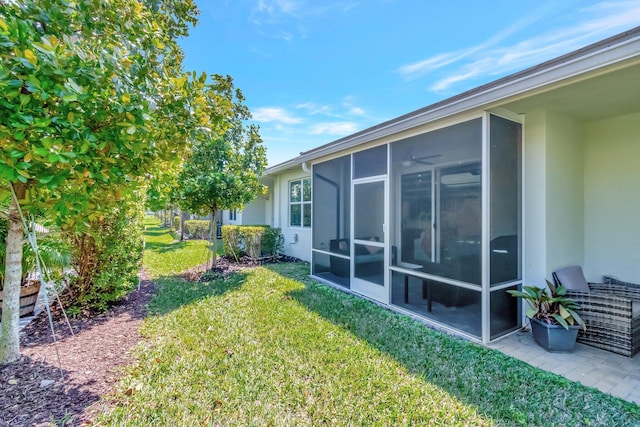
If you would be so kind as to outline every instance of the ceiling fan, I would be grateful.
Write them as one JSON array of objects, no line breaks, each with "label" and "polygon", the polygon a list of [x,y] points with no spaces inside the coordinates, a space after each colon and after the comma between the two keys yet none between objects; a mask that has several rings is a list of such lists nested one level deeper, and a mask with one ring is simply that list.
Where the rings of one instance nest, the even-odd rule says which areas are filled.
[{"label": "ceiling fan", "polygon": [[434,163],[427,160],[437,158],[442,156],[442,154],[433,154],[435,155],[421,156],[410,155],[402,161],[403,166],[407,167],[412,165],[416,163],[427,165],[433,165]]}]

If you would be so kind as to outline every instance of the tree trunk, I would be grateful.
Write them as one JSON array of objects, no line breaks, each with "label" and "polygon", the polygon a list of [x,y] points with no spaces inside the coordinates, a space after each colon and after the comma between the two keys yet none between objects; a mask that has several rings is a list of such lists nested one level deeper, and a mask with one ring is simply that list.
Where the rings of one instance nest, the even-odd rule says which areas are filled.
[{"label": "tree trunk", "polygon": [[180,226],[181,233],[180,237],[180,241],[184,241],[184,234],[185,228],[184,224],[185,220],[185,216],[188,215],[187,213],[183,212],[181,212],[180,219],[181,217]]},{"label": "tree trunk", "polygon": [[[19,338],[19,316],[20,306],[19,302],[22,273],[22,261],[24,232],[23,225],[16,200],[12,197],[8,212],[8,232],[6,240],[6,247],[5,278],[3,286],[3,308],[1,321],[2,325],[0,339],[0,364],[12,363],[20,358]],[[15,184],[14,188],[19,199],[24,199],[25,189],[24,184]]]},{"label": "tree trunk", "polygon": [[217,260],[217,225],[215,217],[216,215],[216,209],[215,207],[211,209],[212,217],[210,225],[210,247],[212,244],[213,248],[212,260],[211,271],[215,267]]}]

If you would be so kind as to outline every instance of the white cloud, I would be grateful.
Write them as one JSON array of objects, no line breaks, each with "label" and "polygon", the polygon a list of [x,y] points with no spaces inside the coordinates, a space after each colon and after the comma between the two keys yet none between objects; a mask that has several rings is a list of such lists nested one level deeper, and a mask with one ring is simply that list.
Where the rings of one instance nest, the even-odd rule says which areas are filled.
[{"label": "white cloud", "polygon": [[354,106],[350,106],[348,112],[350,113],[348,114],[354,115],[361,116],[366,114],[365,110],[359,107]]},{"label": "white cloud", "polygon": [[326,135],[341,136],[350,134],[356,132],[358,129],[358,124],[351,122],[327,122],[323,123],[317,123],[309,127],[309,133],[313,135]]},{"label": "white cloud", "polygon": [[540,8],[529,16],[517,21],[480,44],[461,51],[441,53],[429,58],[410,64],[402,66],[397,70],[405,79],[410,80],[420,77],[432,71],[462,60],[478,52],[483,51],[507,38],[521,29],[526,27],[542,18],[548,11],[551,6],[547,5]]},{"label": "white cloud", "polygon": [[339,14],[347,14],[359,4],[357,2],[340,0],[331,2],[321,2],[309,0],[256,0],[248,20],[259,27],[259,33],[266,37],[280,38],[287,41],[291,41],[296,37],[305,38],[308,33],[310,23],[317,19],[327,18],[332,19]]},{"label": "white cloud", "polygon": [[460,55],[457,53],[450,52],[452,53],[439,54],[427,59],[410,64],[404,65],[397,69],[398,73],[408,80],[412,80],[429,72],[445,66],[457,61],[460,59]]},{"label": "white cloud", "polygon": [[322,105],[312,102],[306,102],[296,105],[295,108],[298,109],[303,110],[312,115],[318,115],[320,114],[328,116],[334,116],[333,109],[330,105]]},{"label": "white cloud", "polygon": [[574,50],[613,34],[629,29],[640,24],[640,3],[636,1],[622,0],[618,1],[607,1],[576,11],[578,22],[571,26],[551,30],[538,36],[508,46],[496,46],[501,42],[521,29],[543,18],[550,10],[545,6],[531,15],[517,22],[480,44],[462,51],[440,53],[424,60],[398,67],[398,73],[408,81],[424,76],[433,71],[449,66],[454,66],[445,76],[431,84],[429,89],[433,91],[445,91],[455,84],[483,76],[507,73],[533,65]]},{"label": "white cloud", "polygon": [[350,116],[364,116],[366,113],[364,109],[355,105],[354,104],[355,97],[350,96],[346,96],[342,102],[342,107],[346,109],[346,114]]},{"label": "white cloud", "polygon": [[289,14],[295,11],[298,7],[298,2],[290,0],[275,0],[271,1],[267,0],[258,0],[257,5],[255,9],[258,12],[266,13],[272,15],[281,12]]},{"label": "white cloud", "polygon": [[341,118],[341,119],[353,116],[362,116],[366,114],[363,108],[353,105],[352,101],[352,97],[347,96],[339,105],[318,104],[314,102],[307,102],[298,104],[294,107],[299,110],[303,110],[310,115],[321,115],[334,118]]},{"label": "white cloud", "polygon": [[273,122],[290,125],[293,124],[298,124],[303,122],[303,118],[296,117],[290,114],[286,109],[278,107],[260,107],[252,111],[252,116],[255,121],[266,123]]}]

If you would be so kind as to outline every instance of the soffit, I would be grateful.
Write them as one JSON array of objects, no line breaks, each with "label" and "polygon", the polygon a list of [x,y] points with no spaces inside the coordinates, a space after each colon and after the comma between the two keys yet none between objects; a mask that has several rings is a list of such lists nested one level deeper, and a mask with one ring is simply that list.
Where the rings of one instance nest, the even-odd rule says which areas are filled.
[{"label": "soffit", "polygon": [[640,112],[640,63],[615,71],[579,81],[519,100],[499,105],[513,112],[523,114],[536,109],[544,109],[548,111],[560,113],[581,121],[590,121],[610,118]]}]

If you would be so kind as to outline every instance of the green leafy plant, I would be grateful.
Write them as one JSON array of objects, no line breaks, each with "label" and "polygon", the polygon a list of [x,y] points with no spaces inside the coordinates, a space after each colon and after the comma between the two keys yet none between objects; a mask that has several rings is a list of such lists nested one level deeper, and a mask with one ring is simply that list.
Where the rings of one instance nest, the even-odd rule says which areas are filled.
[{"label": "green leafy plant", "polygon": [[138,284],[138,271],[141,265],[143,242],[143,207],[138,198],[132,195],[105,208],[103,218],[89,222],[89,228],[80,233],[70,233],[68,237],[73,246],[73,265],[76,272],[65,293],[68,307],[76,309],[75,313],[85,309],[103,311],[116,301],[123,297]]},{"label": "green leafy plant", "polygon": [[581,326],[583,330],[587,330],[585,323],[575,311],[580,308],[574,300],[567,296],[567,289],[561,285],[555,285],[547,279],[546,281],[548,288],[540,288],[533,286],[523,286],[522,291],[514,290],[506,291],[513,296],[521,298],[526,301],[529,306],[526,311],[526,316],[531,319],[535,318],[548,324],[555,324],[563,326],[567,330],[569,326],[577,324]]},{"label": "green leafy plant", "polygon": [[283,236],[280,228],[268,227],[264,232],[262,236],[262,253],[272,256],[276,256],[284,251],[284,236]]},{"label": "green leafy plant", "polygon": [[284,240],[280,228],[274,228],[265,225],[257,226],[244,226],[226,225],[222,227],[222,237],[225,254],[237,261],[244,253],[253,259],[263,256],[275,257],[283,250]]},{"label": "green leafy plant", "polygon": [[[46,276],[59,275],[65,267],[71,266],[71,250],[68,244],[62,240],[55,234],[50,234],[38,237],[38,253],[40,257],[41,267]],[[35,272],[36,268],[36,254],[26,238],[23,240],[21,285],[25,285],[29,274]],[[0,218],[0,291],[3,287],[5,270],[7,226],[7,221]]]},{"label": "green leafy plant", "polygon": [[224,253],[229,257],[233,258],[236,261],[238,261],[243,252],[242,241],[242,234],[239,226],[228,225],[224,225],[221,229]]},{"label": "green leafy plant", "polygon": [[191,238],[194,239],[207,239],[210,233],[211,221],[209,220],[188,220],[184,222],[185,233]]}]

